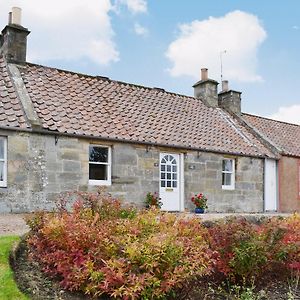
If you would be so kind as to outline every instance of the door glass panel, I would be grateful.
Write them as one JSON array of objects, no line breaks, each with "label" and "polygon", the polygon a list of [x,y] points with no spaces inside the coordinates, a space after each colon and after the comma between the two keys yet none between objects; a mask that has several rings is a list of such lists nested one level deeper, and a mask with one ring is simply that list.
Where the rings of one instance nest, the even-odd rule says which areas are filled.
[{"label": "door glass panel", "polygon": [[178,179],[177,172],[178,168],[177,167],[177,160],[171,155],[166,155],[161,159],[160,170],[160,186],[166,188],[166,187],[171,188],[169,187],[177,188],[178,184],[177,179]]}]

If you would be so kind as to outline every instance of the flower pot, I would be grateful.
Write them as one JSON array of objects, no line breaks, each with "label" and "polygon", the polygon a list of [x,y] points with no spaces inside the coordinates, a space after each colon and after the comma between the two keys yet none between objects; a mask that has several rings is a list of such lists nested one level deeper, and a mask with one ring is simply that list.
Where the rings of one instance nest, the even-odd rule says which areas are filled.
[{"label": "flower pot", "polygon": [[200,208],[196,207],[195,209],[195,213],[199,214],[203,214],[204,213],[204,209],[202,208]]}]

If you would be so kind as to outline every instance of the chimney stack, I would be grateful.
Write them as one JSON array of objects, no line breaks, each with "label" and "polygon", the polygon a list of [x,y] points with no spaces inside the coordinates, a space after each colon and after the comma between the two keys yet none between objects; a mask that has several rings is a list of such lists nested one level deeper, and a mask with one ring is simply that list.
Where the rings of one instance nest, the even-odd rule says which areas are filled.
[{"label": "chimney stack", "polygon": [[194,97],[196,98],[200,98],[207,106],[212,107],[217,107],[218,105],[218,97],[217,90],[218,82],[214,80],[208,78],[208,69],[206,68],[202,68],[201,71],[201,80],[196,83],[193,85],[194,91]]},{"label": "chimney stack", "polygon": [[27,28],[24,28],[21,24],[21,9],[17,7],[13,7],[11,12],[9,13],[8,24],[2,31],[2,33],[0,36],[0,51],[9,62],[23,63],[26,62],[27,37],[30,32]]},{"label": "chimney stack", "polygon": [[223,82],[222,80],[222,91],[219,93],[218,98],[218,106],[223,108],[228,111],[232,113],[240,116],[241,114],[241,92],[229,89],[228,81],[224,80]]}]

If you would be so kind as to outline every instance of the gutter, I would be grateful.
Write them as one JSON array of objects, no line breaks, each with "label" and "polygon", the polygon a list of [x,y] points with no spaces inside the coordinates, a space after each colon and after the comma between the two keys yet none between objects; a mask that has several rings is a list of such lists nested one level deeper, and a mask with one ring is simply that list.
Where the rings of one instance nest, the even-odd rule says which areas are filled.
[{"label": "gutter", "polygon": [[[140,145],[160,147],[168,148],[172,148],[180,150],[187,150],[203,152],[220,154],[224,155],[228,154],[241,157],[245,157],[260,158],[260,159],[267,158],[273,158],[275,157],[270,157],[266,155],[265,156],[261,155],[253,155],[241,153],[233,152],[228,152],[215,150],[211,150],[202,148],[190,147],[186,147],[177,145],[157,143],[142,141],[131,140],[114,138],[104,137],[100,137],[96,136],[79,134],[55,132],[37,128],[27,129],[29,128],[7,127],[0,125],[0,130],[6,130],[23,132],[40,134],[44,134],[51,135],[56,137],[60,136],[77,138],[88,139],[99,140],[109,142],[114,142],[134,144]],[[279,159],[276,156],[275,159]]]}]

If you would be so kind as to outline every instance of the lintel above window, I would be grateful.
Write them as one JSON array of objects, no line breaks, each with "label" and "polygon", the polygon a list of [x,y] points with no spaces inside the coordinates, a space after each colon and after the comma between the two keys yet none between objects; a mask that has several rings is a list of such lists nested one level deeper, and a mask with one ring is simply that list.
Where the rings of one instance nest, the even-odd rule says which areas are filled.
[{"label": "lintel above window", "polygon": [[233,159],[223,159],[222,164],[222,189],[230,190],[234,190],[235,188],[235,160]]},{"label": "lintel above window", "polygon": [[90,145],[89,148],[89,184],[94,185],[111,185],[111,147],[107,146],[97,145]]}]

